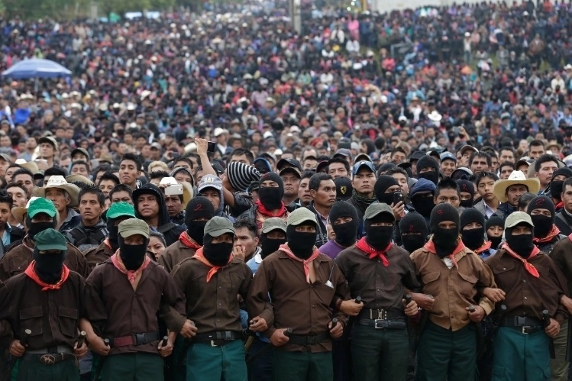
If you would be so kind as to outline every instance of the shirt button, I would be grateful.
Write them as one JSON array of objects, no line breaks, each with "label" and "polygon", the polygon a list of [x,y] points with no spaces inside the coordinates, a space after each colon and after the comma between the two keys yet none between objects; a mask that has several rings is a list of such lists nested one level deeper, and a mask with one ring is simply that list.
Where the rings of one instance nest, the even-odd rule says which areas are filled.
[{"label": "shirt button", "polygon": [[503,270],[506,270],[506,268],[503,268]]},{"label": "shirt button", "polygon": [[524,297],[524,300],[527,300],[527,297]]},{"label": "shirt button", "polygon": [[526,280],[523,280],[523,283],[526,283]]}]

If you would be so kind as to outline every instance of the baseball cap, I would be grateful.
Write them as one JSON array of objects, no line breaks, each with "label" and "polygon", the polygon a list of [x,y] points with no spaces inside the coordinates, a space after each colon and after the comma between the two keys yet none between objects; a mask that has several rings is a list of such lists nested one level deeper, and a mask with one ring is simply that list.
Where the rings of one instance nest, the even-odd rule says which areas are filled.
[{"label": "baseball cap", "polygon": [[364,161],[368,161],[372,162],[372,160],[370,156],[364,153],[359,153],[355,158],[355,162]]},{"label": "baseball cap", "polygon": [[287,218],[287,226],[291,225],[296,226],[301,224],[307,221],[317,224],[316,215],[308,209],[304,207],[294,210]]},{"label": "baseball cap", "polygon": [[226,217],[215,216],[206,223],[204,230],[204,234],[213,237],[218,237],[224,234],[230,234],[234,235],[235,231],[233,226],[231,222]]},{"label": "baseball cap", "polygon": [[67,249],[66,239],[61,233],[57,231],[52,228],[48,228],[40,232],[34,236],[35,245],[38,250],[59,250],[66,251]]},{"label": "baseball cap", "polygon": [[155,142],[153,143],[152,143],[150,148],[153,149],[155,149],[162,150],[162,147],[160,143],[156,142]]},{"label": "baseball cap", "polygon": [[279,175],[281,176],[284,174],[288,173],[292,173],[296,175],[300,180],[301,178],[301,173],[299,169],[294,167],[286,167],[279,171]]},{"label": "baseball cap", "polygon": [[74,148],[76,149],[72,150],[71,155],[72,159],[77,153],[79,153],[83,155],[89,159],[90,156],[87,150],[83,148],[79,147],[80,148]]},{"label": "baseball cap", "polygon": [[44,213],[53,218],[56,216],[57,212],[53,202],[44,198],[38,198],[29,203],[28,210],[28,216],[33,219],[37,214]]},{"label": "baseball cap", "polygon": [[145,237],[145,238],[149,238],[149,225],[144,221],[140,219],[136,218],[131,218],[121,222],[118,226],[118,233],[124,238],[126,238],[135,235],[141,235]]},{"label": "baseball cap", "polygon": [[38,145],[42,143],[46,143],[50,144],[55,148],[53,149],[58,150],[58,146],[57,142],[54,137],[48,136],[44,136],[46,137],[41,137],[38,141]]},{"label": "baseball cap", "polygon": [[509,229],[514,227],[522,223],[525,223],[531,227],[534,227],[534,223],[533,225],[530,215],[524,212],[512,212],[507,218],[505,222],[505,229]]},{"label": "baseball cap", "polygon": [[286,233],[286,229],[287,227],[286,222],[284,219],[276,217],[272,217],[267,219],[263,222],[262,233],[266,234],[274,230],[280,230]]},{"label": "baseball cap", "polygon": [[450,152],[447,151],[440,154],[440,159],[441,161],[448,160],[452,160],[455,162],[457,162],[457,159],[455,155],[454,155]]},{"label": "baseball cap", "polygon": [[474,147],[469,145],[464,145],[460,150],[461,155],[464,155],[466,151],[470,150],[476,153],[477,152],[479,152],[477,148]]},{"label": "baseball cap", "polygon": [[333,180],[336,186],[336,198],[340,200],[347,200],[352,197],[353,189],[352,183],[350,179],[346,177],[339,177]]},{"label": "baseball cap", "polygon": [[107,219],[115,219],[119,217],[124,216],[135,218],[135,213],[133,205],[125,202],[112,203],[106,214]]},{"label": "baseball cap", "polygon": [[341,156],[346,158],[346,160],[351,161],[352,156],[350,150],[346,148],[341,148],[337,150],[333,156],[334,158],[338,156]]},{"label": "baseball cap", "polygon": [[6,161],[7,162],[11,163],[12,161],[9,155],[5,153],[0,153],[0,158]]},{"label": "baseball cap", "polygon": [[395,220],[395,217],[393,211],[390,206],[384,203],[374,203],[369,205],[364,214],[364,218],[367,219],[371,219],[379,215],[380,214],[385,213],[390,214]]},{"label": "baseball cap", "polygon": [[280,171],[285,167],[293,167],[299,169],[297,170],[301,170],[301,165],[299,161],[295,159],[291,158],[287,158],[289,159],[283,159],[279,160],[276,166],[276,168]]},{"label": "baseball cap", "polygon": [[375,168],[372,162],[371,161],[363,160],[358,162],[353,166],[352,175],[356,175],[362,167],[365,167],[372,171],[371,172],[375,173]]},{"label": "baseball cap", "polygon": [[409,159],[410,162],[414,161],[418,161],[420,159],[425,156],[425,153],[424,153],[420,151],[416,151],[412,153]]},{"label": "baseball cap", "polygon": [[222,189],[222,180],[218,177],[214,175],[210,174],[208,174],[203,176],[200,182],[198,188],[198,190],[199,194],[203,190],[207,188],[213,188],[219,191],[223,190]]}]

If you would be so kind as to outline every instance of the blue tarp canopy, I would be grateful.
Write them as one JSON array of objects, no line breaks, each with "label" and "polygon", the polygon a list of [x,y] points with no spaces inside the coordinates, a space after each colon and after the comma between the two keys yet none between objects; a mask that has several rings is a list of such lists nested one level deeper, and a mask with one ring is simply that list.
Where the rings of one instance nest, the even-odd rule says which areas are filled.
[{"label": "blue tarp canopy", "polygon": [[55,62],[44,59],[29,59],[18,62],[2,73],[2,75],[16,79],[45,78],[55,78],[69,76],[72,74],[70,70]]}]

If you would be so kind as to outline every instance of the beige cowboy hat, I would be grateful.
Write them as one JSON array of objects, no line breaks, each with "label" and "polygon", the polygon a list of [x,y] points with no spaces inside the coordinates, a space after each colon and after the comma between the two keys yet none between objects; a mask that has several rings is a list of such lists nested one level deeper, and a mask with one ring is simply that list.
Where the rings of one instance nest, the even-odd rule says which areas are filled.
[{"label": "beige cowboy hat", "polygon": [[530,193],[537,194],[540,188],[540,181],[536,178],[531,178],[527,179],[525,175],[522,171],[513,171],[507,180],[500,180],[496,181],[494,185],[493,192],[496,198],[501,202],[507,202],[506,193],[507,188],[511,186],[520,184],[525,185]]},{"label": "beige cowboy hat", "polygon": [[95,186],[94,182],[84,176],[77,174],[71,174],[73,175],[69,175],[65,178],[68,183],[72,183],[78,181],[85,184],[89,186]]},{"label": "beige cowboy hat", "polygon": [[[185,209],[188,203],[193,197],[193,189],[191,185],[187,182],[181,182],[183,194],[182,208]],[[163,189],[169,186],[175,185],[175,186],[180,184],[177,181],[174,177],[165,177],[161,179],[159,186],[162,190]]]},{"label": "beige cowboy hat", "polygon": [[41,197],[45,198],[47,189],[54,188],[63,190],[67,192],[70,196],[71,200],[69,207],[74,207],[78,205],[78,199],[80,188],[73,184],[68,183],[64,177],[59,175],[50,177],[47,184],[43,187],[34,189],[32,196]]}]

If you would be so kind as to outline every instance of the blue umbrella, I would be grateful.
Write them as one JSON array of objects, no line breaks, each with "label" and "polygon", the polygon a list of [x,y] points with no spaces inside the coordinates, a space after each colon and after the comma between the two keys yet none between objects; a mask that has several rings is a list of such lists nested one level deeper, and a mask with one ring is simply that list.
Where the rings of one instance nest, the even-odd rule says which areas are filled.
[{"label": "blue umbrella", "polygon": [[72,72],[56,62],[44,59],[27,59],[17,63],[2,73],[3,76],[10,77],[15,79],[44,78],[54,78],[71,76]]}]

